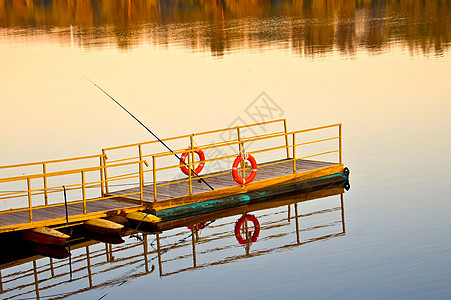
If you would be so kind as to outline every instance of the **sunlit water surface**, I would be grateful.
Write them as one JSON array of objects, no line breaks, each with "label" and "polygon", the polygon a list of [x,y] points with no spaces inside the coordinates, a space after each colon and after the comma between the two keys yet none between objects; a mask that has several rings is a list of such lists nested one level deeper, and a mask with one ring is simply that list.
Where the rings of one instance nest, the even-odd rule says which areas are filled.
[{"label": "sunlit water surface", "polygon": [[[449,37],[451,33],[449,2],[431,1],[423,7],[419,1],[411,1],[421,12],[417,20],[413,8],[385,4],[341,7],[336,14],[324,8],[304,6],[301,14],[296,6],[250,7],[235,11],[233,5],[220,17],[221,7],[190,10],[182,5],[175,9],[169,1],[151,2],[148,15],[130,17],[127,24],[120,24],[124,16],[104,15],[102,20],[52,19],[56,8],[36,5],[32,10],[36,19],[15,18],[7,1],[2,1],[0,36],[1,165],[97,154],[102,148],[150,139],[149,134],[83,77],[89,77],[125,106],[161,138],[255,122],[246,110],[264,91],[280,109],[253,117],[262,120],[286,117],[289,129],[300,129],[339,122],[343,123],[343,161],[351,169],[351,188],[344,196],[346,231],[343,235],[253,256],[161,277],[158,271],[126,282],[78,293],[73,298],[187,298],[207,299],[282,298],[424,298],[447,299],[451,296],[451,210],[448,173],[451,166],[451,101]],[[71,291],[86,283],[64,283],[51,292],[41,291],[40,296]],[[260,212],[270,222],[287,213],[281,208]],[[217,247],[234,246],[234,254],[246,252],[235,241],[219,239]],[[231,253],[211,252],[211,261],[222,261]],[[128,271],[119,270],[105,275],[115,278]],[[174,269],[189,267],[189,263],[175,262]],[[284,245],[285,241],[273,240],[273,249]],[[272,233],[262,230],[260,244]],[[201,233],[200,239],[215,230],[214,226]],[[227,221],[232,231],[236,217]],[[260,249],[256,241],[249,253]],[[47,18],[38,19],[41,9]],[[297,239],[290,230],[291,243]],[[167,251],[167,258],[178,256]]]}]

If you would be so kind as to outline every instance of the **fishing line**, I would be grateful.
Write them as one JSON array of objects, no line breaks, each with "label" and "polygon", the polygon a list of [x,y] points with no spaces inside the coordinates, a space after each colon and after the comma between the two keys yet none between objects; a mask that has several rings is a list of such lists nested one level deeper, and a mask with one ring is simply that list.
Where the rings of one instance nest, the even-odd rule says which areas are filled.
[{"label": "fishing line", "polygon": [[[174,155],[175,155],[178,160],[188,167],[184,160],[183,160],[175,153],[174,153],[172,149],[168,146],[159,138],[147,127],[137,118],[109,94],[90,79],[87,76],[83,75],[84,77],[100,90],[119,106],[125,111],[141,125],[164,146]],[[202,178],[192,169],[190,167],[192,174],[194,174],[204,183],[212,190],[214,190],[214,188],[210,185]]]}]

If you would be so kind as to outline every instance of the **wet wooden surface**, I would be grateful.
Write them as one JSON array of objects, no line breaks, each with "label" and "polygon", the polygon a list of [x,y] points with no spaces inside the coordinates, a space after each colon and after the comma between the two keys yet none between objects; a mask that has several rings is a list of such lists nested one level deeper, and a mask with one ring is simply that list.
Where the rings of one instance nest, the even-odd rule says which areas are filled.
[{"label": "wet wooden surface", "polygon": [[[134,206],[132,204],[110,199],[106,199],[91,202],[87,202],[86,208],[88,213],[93,213],[108,210]],[[33,209],[33,222],[37,222],[46,220],[62,218],[66,218],[65,206],[60,206],[56,207],[46,207],[38,209]],[[16,212],[0,214],[0,227],[10,225],[28,223],[30,219],[29,218],[29,211],[19,211],[21,212]],[[83,214],[83,203],[71,204],[68,202],[68,216],[75,216]]]}]

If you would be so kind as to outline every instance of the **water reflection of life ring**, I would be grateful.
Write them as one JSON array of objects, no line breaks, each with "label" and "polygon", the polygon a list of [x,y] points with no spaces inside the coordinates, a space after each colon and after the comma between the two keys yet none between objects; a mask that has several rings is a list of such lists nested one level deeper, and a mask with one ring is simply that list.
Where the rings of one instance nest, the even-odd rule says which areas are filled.
[{"label": "water reflection of life ring", "polygon": [[[249,183],[255,179],[257,172],[257,163],[255,159],[252,155],[248,154],[241,154],[239,155],[238,155],[233,163],[232,168],[232,175],[234,180],[239,184],[244,184]],[[246,161],[246,160],[250,162],[251,164],[251,173],[248,177],[244,178],[241,178],[238,174],[238,166],[243,160]]]},{"label": "water reflection of life ring", "polygon": [[[206,222],[201,223],[197,224],[198,225],[193,228],[196,230],[202,229],[206,226]],[[187,228],[191,230],[192,226],[187,226]]]},{"label": "water reflection of life ring", "polygon": [[245,244],[250,242],[248,238],[243,238],[241,234],[241,228],[244,223],[246,220],[251,221],[254,225],[254,231],[252,235],[251,240],[252,242],[256,242],[258,238],[260,231],[260,226],[259,222],[255,216],[253,215],[247,214],[238,219],[238,220],[235,225],[235,234],[236,238],[240,245],[241,244]]},{"label": "water reflection of life ring", "polygon": [[[204,166],[205,156],[204,152],[203,151],[199,149],[200,150],[195,150],[195,153],[198,154],[199,158],[199,159],[201,162],[196,168],[195,170],[194,170],[196,174],[199,174],[202,170]],[[187,166],[185,163],[185,161],[189,153],[190,152],[185,152],[181,155],[180,159],[181,159],[180,163],[180,167],[182,171],[185,175],[188,175],[189,174]],[[192,171],[191,169],[191,175],[194,175]]]}]

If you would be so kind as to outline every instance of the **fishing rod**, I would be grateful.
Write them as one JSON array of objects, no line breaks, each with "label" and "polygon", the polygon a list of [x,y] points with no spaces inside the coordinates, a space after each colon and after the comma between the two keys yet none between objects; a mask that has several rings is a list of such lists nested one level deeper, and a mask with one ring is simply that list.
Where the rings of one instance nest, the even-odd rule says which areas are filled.
[{"label": "fishing rod", "polygon": [[[141,125],[165,147],[181,162],[186,166],[188,167],[184,160],[183,160],[168,146],[159,138],[147,127],[137,118],[123,106],[116,100],[104,90],[100,87],[94,82],[86,76],[84,74],[84,77],[100,90],[119,106],[125,111]],[[212,190],[214,190],[214,188],[209,184],[194,171],[196,170],[194,170],[189,167],[191,170],[192,174],[194,174],[204,183]]]}]

